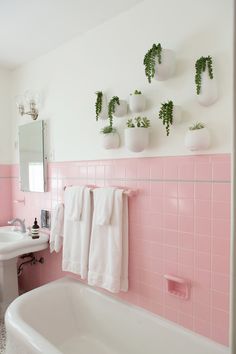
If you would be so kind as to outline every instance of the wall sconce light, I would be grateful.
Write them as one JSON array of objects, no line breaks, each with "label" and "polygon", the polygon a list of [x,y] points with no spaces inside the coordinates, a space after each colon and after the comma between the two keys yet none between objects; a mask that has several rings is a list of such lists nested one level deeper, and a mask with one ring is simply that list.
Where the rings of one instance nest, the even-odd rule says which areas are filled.
[{"label": "wall sconce light", "polygon": [[[38,93],[31,91],[27,90],[24,95],[18,96],[16,98],[16,104],[18,108],[19,113],[21,116],[26,115],[30,115],[33,120],[35,120],[38,118],[39,110],[40,97]],[[26,109],[26,104],[29,108],[29,110]]]}]

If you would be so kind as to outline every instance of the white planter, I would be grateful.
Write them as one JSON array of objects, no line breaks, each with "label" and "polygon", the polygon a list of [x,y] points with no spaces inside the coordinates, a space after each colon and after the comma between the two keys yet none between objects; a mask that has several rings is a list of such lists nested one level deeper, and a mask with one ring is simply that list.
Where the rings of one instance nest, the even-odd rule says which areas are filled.
[{"label": "white planter", "polygon": [[182,118],[182,110],[180,106],[176,105],[174,105],[173,108],[173,126],[178,125],[180,122],[181,124]]},{"label": "white planter", "polygon": [[102,102],[102,109],[99,115],[99,119],[104,120],[108,119],[108,106],[106,97],[103,93]]},{"label": "white planter", "polygon": [[104,149],[117,149],[119,147],[120,141],[119,135],[116,131],[115,133],[102,134],[102,145]]},{"label": "white planter", "polygon": [[188,130],[185,137],[185,145],[188,149],[192,151],[203,150],[208,149],[210,145],[210,136],[209,132],[207,128],[201,128],[203,129],[193,130]]},{"label": "white planter", "polygon": [[125,144],[128,150],[132,151],[133,152],[140,152],[144,150],[148,147],[149,143],[149,128],[126,128],[125,131]]},{"label": "white planter", "polygon": [[161,64],[158,63],[158,58],[156,58],[155,73],[154,77],[155,77],[156,80],[161,81],[167,80],[169,78],[174,75],[176,64],[175,54],[172,50],[166,49],[162,49],[161,56]]},{"label": "white planter", "polygon": [[120,105],[116,104],[115,109],[114,116],[117,117],[122,117],[126,115],[127,114],[128,106],[126,101],[124,100],[120,100]]},{"label": "white planter", "polygon": [[208,106],[212,104],[217,100],[218,96],[218,91],[217,84],[215,78],[211,79],[210,79],[207,68],[206,67],[206,71],[202,73],[201,78],[202,78],[200,94],[198,96],[197,94],[197,99],[200,104],[204,106]]},{"label": "white planter", "polygon": [[129,96],[129,107],[131,112],[135,112],[135,113],[144,111],[146,106],[146,100],[144,95],[140,94],[137,95],[133,94]]}]

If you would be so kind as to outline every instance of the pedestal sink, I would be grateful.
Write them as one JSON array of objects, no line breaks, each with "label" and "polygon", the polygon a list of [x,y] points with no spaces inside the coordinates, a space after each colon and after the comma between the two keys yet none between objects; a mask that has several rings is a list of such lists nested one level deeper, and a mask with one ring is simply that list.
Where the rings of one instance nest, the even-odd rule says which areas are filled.
[{"label": "pedestal sink", "polygon": [[32,239],[28,233],[22,233],[18,231],[12,231],[15,229],[11,227],[0,227],[0,319],[4,316],[5,311],[8,306],[18,295],[18,289],[17,266],[17,258],[21,255],[27,253],[39,251],[48,248],[48,235],[41,233],[39,239]]}]

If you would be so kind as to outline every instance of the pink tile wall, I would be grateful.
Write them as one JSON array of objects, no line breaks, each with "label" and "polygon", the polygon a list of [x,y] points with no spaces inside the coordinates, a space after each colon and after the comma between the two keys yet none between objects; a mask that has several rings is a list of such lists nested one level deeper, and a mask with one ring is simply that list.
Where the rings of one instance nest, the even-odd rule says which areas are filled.
[{"label": "pink tile wall", "polygon": [[[27,224],[31,225],[35,216],[39,217],[40,209],[53,209],[58,202],[63,200],[63,185],[80,184],[112,185],[127,186],[140,189],[138,195],[129,200],[130,249],[129,260],[129,276],[130,288],[128,293],[119,295],[122,299],[142,307],[222,344],[228,345],[229,297],[230,201],[230,155],[205,155],[203,156],[142,158],[98,161],[51,163],[48,167],[48,175],[49,193],[23,193],[19,191],[17,166],[12,168],[12,200],[25,197],[25,205],[13,204],[13,215],[27,219]],[[43,265],[26,268],[19,284],[25,291],[62,276],[61,265],[61,255],[55,254],[50,255],[48,251],[42,253],[46,260]],[[188,301],[182,300],[168,294],[163,276],[166,272],[188,279],[191,283],[191,295]]]},{"label": "pink tile wall", "polygon": [[0,226],[6,225],[6,222],[11,219],[12,215],[12,210],[11,193],[12,195],[11,187],[12,183],[11,176],[11,166],[9,165],[0,165]]}]

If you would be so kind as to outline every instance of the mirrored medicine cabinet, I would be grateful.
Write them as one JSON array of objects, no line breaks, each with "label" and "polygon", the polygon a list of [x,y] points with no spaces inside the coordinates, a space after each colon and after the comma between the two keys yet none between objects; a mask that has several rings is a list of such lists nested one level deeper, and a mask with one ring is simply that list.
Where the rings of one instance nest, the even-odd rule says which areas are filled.
[{"label": "mirrored medicine cabinet", "polygon": [[47,163],[46,165],[47,160],[45,152],[45,139],[44,135],[45,129],[45,123],[42,119],[31,123],[19,126],[19,149],[20,171],[20,179],[21,191],[28,192],[45,192],[47,188],[46,182],[47,180],[46,175]]}]

